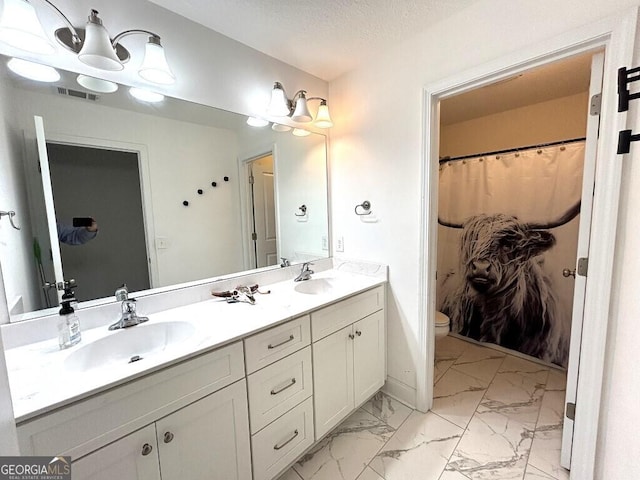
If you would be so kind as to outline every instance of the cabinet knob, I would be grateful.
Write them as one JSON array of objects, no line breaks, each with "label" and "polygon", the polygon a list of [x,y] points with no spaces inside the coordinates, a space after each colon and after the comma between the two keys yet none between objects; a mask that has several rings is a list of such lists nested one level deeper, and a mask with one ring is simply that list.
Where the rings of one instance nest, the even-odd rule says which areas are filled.
[{"label": "cabinet knob", "polygon": [[362,334],[362,332],[358,330],[356,330],[356,334],[357,336],[361,336]]},{"label": "cabinet knob", "polygon": [[174,436],[174,434],[169,431],[167,431],[164,435],[164,443],[169,443],[173,440]]},{"label": "cabinet knob", "polygon": [[350,333],[349,336],[349,338],[353,340],[355,337],[356,336],[352,333]]},{"label": "cabinet knob", "polygon": [[152,452],[153,448],[150,444],[146,443],[145,443],[142,448],[142,452],[141,452],[143,456],[147,456],[148,455]]}]

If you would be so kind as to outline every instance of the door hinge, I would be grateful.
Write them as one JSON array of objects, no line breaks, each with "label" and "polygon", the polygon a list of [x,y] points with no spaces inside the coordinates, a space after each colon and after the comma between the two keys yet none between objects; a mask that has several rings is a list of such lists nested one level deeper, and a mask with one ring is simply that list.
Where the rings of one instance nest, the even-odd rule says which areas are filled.
[{"label": "door hinge", "polygon": [[594,116],[599,115],[601,114],[602,94],[600,93],[592,96],[590,102],[590,115]]},{"label": "door hinge", "polygon": [[255,241],[257,240],[257,233],[253,232],[251,235],[252,240]]},{"label": "door hinge", "polygon": [[579,258],[578,260],[577,269],[577,273],[578,275],[586,277],[587,276],[588,266],[588,258]]},{"label": "door hinge", "polygon": [[249,177],[249,184],[252,185],[254,184],[254,177],[255,176],[251,175]]},{"label": "door hinge", "polygon": [[566,417],[572,420],[575,420],[575,410],[576,406],[575,403],[567,403],[565,412]]}]

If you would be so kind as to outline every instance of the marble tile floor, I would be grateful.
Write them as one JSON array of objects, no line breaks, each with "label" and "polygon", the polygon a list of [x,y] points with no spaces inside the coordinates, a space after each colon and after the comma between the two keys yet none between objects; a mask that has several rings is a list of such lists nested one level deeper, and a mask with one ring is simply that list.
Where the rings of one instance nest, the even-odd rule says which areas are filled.
[{"label": "marble tile floor", "polygon": [[559,464],[566,376],[564,372],[450,336],[437,339],[435,368],[434,403],[432,411],[425,414],[414,410],[380,392],[348,418],[277,480],[480,480],[491,479],[546,480],[568,480],[569,474]]}]

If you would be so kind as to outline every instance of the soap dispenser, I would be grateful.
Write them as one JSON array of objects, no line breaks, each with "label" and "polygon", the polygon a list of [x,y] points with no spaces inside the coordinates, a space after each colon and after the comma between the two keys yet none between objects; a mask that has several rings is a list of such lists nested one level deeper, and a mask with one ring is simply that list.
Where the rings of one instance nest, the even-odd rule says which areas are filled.
[{"label": "soap dispenser", "polygon": [[72,289],[67,285],[62,296],[60,315],[58,322],[58,341],[60,349],[66,349],[80,342],[81,336],[79,320],[72,305],[76,303],[76,300]]}]

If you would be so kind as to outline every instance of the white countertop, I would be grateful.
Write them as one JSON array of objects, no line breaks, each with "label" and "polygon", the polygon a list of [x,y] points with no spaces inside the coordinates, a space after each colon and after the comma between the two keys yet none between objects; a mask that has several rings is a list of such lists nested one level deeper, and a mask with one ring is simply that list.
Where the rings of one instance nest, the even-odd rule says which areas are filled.
[{"label": "white countertop", "polygon": [[[271,290],[269,295],[256,294],[256,304],[241,303],[229,304],[223,299],[217,298],[148,315],[142,310],[139,315],[149,316],[149,321],[129,329],[110,331],[104,326],[82,332],[82,341],[77,345],[65,350],[59,350],[56,338],[11,349],[5,351],[15,417],[19,423],[113,387],[195,356],[245,338],[253,334],[311,311],[386,282],[386,277],[356,274],[333,269],[313,275],[314,279],[332,279],[332,288],[325,292],[317,294],[305,294],[294,291],[297,284],[290,280],[261,286],[260,291]],[[186,321],[196,329],[189,338],[166,349],[146,356],[138,362],[112,364],[82,371],[74,363],[78,351],[95,341],[109,336],[127,335],[129,331],[164,322]]]}]

